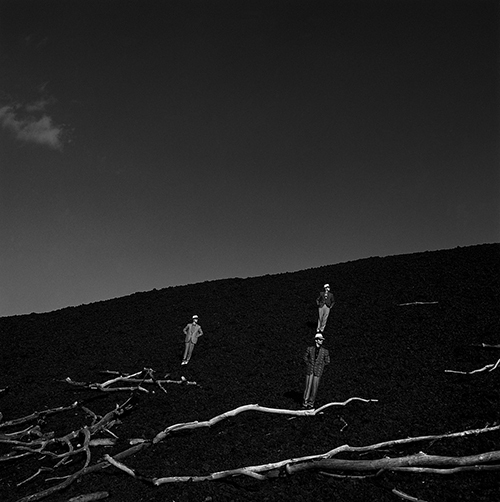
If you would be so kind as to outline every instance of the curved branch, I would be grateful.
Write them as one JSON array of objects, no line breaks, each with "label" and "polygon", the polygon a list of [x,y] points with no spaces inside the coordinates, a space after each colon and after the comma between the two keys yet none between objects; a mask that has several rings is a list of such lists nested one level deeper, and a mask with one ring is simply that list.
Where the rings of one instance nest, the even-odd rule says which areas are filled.
[{"label": "curved branch", "polygon": [[445,370],[445,372],[451,373],[466,374],[468,375],[485,371],[487,370],[491,372],[492,371],[496,369],[500,364],[500,359],[498,359],[496,363],[492,364],[489,364],[479,369],[474,370],[469,372],[460,371],[456,370]]},{"label": "curved branch", "polygon": [[313,416],[322,412],[329,407],[334,406],[344,406],[353,400],[357,400],[365,402],[378,402],[378,400],[372,399],[367,399],[356,397],[352,397],[343,402],[334,402],[326,404],[317,409],[307,410],[294,410],[273,408],[265,407],[255,404],[244,405],[219,415],[209,420],[200,422],[196,421],[171,425],[155,436],[153,443],[155,444],[161,441],[170,434],[177,431],[206,427],[210,427],[223,420],[237,415],[240,413],[248,411],[256,411],[269,413],[290,415],[297,416]]},{"label": "curved branch", "polygon": [[412,502],[426,502],[421,499],[411,496],[395,488],[390,491],[394,494],[405,500],[409,500]]}]

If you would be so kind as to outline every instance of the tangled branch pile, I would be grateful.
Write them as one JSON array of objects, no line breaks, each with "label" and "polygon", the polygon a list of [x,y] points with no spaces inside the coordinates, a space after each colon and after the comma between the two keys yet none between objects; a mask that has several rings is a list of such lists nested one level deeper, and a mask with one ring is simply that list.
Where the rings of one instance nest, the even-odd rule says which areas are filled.
[{"label": "tangled branch pile", "polygon": [[[21,463],[27,459],[36,459],[38,466],[37,471],[29,473],[17,486],[26,486],[35,479],[43,478],[49,487],[21,498],[17,502],[30,502],[42,499],[66,488],[84,475],[112,467],[116,468],[130,476],[154,486],[173,483],[211,481],[240,476],[249,477],[261,481],[279,477],[284,477],[303,471],[315,471],[330,475],[342,473],[345,477],[370,472],[397,471],[446,474],[464,471],[500,470],[500,451],[491,451],[460,457],[427,454],[421,451],[409,454],[398,450],[409,445],[481,434],[500,430],[500,425],[496,425],[453,433],[415,437],[387,441],[366,446],[338,446],[322,454],[283,459],[270,463],[240,467],[199,476],[194,475],[149,477],[141,474],[124,463],[125,459],[147,448],[154,448],[157,444],[182,431],[211,427],[229,418],[250,411],[298,417],[315,417],[332,407],[345,406],[353,401],[372,402],[377,400],[352,397],[343,402],[332,402],[314,410],[295,410],[264,407],[254,404],[244,405],[204,421],[187,422],[170,425],[150,439],[127,438],[128,447],[111,455],[102,452],[102,447],[116,447],[118,437],[112,428],[131,412],[137,404],[137,394],[149,392],[144,385],[151,384],[166,392],[164,385],[168,383],[197,385],[196,382],[159,380],[155,378],[151,369],[146,368],[139,372],[127,375],[121,374],[103,383],[87,384],[66,379],[67,383],[83,388],[105,392],[131,391],[130,397],[102,416],[98,416],[82,403],[77,401],[68,406],[39,411],[15,420],[0,422],[0,464]],[[51,415],[67,413],[72,410],[81,410],[89,423],[59,437],[52,431],[44,431],[45,419]],[[105,496],[100,492],[85,500],[96,500]],[[97,447],[101,447],[97,459],[95,453]],[[360,457],[369,453],[373,458]]]}]

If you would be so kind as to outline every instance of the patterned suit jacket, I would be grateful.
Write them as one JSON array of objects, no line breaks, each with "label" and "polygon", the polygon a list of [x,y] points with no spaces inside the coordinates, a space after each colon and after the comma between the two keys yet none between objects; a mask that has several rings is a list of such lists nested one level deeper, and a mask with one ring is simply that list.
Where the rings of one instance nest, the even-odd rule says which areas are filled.
[{"label": "patterned suit jacket", "polygon": [[306,349],[303,359],[306,364],[307,370],[306,375],[314,374],[316,376],[321,377],[323,373],[325,366],[330,363],[329,351],[321,346],[319,349],[318,355],[315,360],[315,346],[311,346]]},{"label": "patterned suit jacket", "polygon": [[194,344],[198,343],[197,342],[198,337],[202,336],[203,332],[201,326],[197,324],[192,323],[188,323],[190,324],[187,324],[183,331],[186,336],[185,337],[185,343],[190,342]]},{"label": "patterned suit jacket", "polygon": [[334,296],[331,292],[325,293],[326,292],[321,292],[318,297],[316,301],[318,307],[323,307],[321,306],[325,305],[330,308],[335,304],[335,301]]}]

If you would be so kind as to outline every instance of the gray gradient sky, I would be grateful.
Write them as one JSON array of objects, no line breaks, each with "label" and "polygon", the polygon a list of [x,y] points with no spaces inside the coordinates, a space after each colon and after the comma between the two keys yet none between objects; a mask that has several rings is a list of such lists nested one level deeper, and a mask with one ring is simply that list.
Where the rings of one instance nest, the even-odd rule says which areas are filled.
[{"label": "gray gradient sky", "polygon": [[0,1],[0,316],[48,311],[165,287],[230,277],[244,277],[298,270],[362,258],[449,248],[500,241],[499,2],[486,0],[452,1],[179,0]]}]

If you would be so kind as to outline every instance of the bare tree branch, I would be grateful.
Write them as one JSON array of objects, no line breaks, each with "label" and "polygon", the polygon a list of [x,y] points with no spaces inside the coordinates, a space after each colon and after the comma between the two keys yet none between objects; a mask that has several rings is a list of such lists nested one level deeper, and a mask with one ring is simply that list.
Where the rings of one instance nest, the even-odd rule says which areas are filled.
[{"label": "bare tree branch", "polygon": [[466,374],[468,375],[486,371],[486,370],[490,372],[496,369],[500,364],[500,359],[498,359],[496,363],[492,364],[489,364],[479,369],[478,369],[468,372],[453,370],[445,370],[445,372],[451,373]]},{"label": "bare tree branch", "polygon": [[170,434],[182,430],[192,429],[206,427],[210,427],[219,422],[227,418],[235,416],[240,413],[247,411],[256,411],[269,413],[290,415],[299,416],[313,416],[322,412],[326,409],[332,406],[344,406],[353,401],[358,400],[364,402],[378,402],[374,399],[366,399],[357,397],[353,397],[343,402],[334,402],[326,404],[319,408],[308,410],[294,410],[263,407],[257,404],[244,405],[215,417],[209,420],[201,422],[196,421],[192,422],[175,424],[166,428],[166,429],[156,435],[152,442],[155,444],[161,441]]},{"label": "bare tree branch", "polygon": [[77,407],[79,403],[77,402],[72,403],[74,404],[64,407],[55,408],[38,412],[39,411],[35,412],[30,415],[17,419],[5,422],[0,423],[0,428],[8,427],[28,422],[48,416],[57,413],[73,409]]},{"label": "bare tree branch", "polygon": [[412,502],[425,502],[424,500],[411,496],[401,491],[394,488],[390,491],[403,499],[408,500]]},{"label": "bare tree branch", "polygon": [[[153,384],[159,387],[162,392],[167,393],[166,389],[162,385],[166,384],[197,385],[197,382],[187,380],[183,377],[179,380],[157,379],[154,375],[154,370],[150,368],[146,368],[133,374],[123,374],[113,371],[105,371],[107,373],[120,375],[101,383],[91,383],[75,381],[68,377],[63,381],[71,385],[92,390],[96,390],[104,392],[113,392],[132,391],[136,390],[142,392],[148,393],[150,392],[141,385],[145,384]],[[135,386],[116,387],[112,385],[119,383],[139,384]]]},{"label": "bare tree branch", "polygon": [[500,345],[493,345],[482,343],[480,344],[474,344],[471,346],[475,346],[485,348],[492,348],[496,349],[500,348]]},{"label": "bare tree branch", "polygon": [[418,305],[424,305],[435,304],[439,303],[437,301],[427,302],[419,301],[415,301],[417,302],[402,303],[397,305],[399,306],[403,306]]},{"label": "bare tree branch", "polygon": [[109,496],[109,492],[96,492],[89,494],[81,495],[74,497],[70,498],[67,502],[92,502],[96,500],[100,500],[108,497]]},{"label": "bare tree branch", "polygon": [[[427,467],[439,467],[437,466],[450,467],[475,466],[489,462],[496,462],[500,461],[500,451],[494,451],[481,454],[458,457],[428,455],[422,452],[412,455],[394,458],[384,458],[373,460],[356,460],[334,459],[330,458],[314,460],[303,462],[295,462],[287,465],[287,473],[292,474],[302,471],[311,469],[315,470],[368,471],[388,470],[393,471],[416,467],[424,468]],[[495,467],[500,470],[500,465]]]}]

